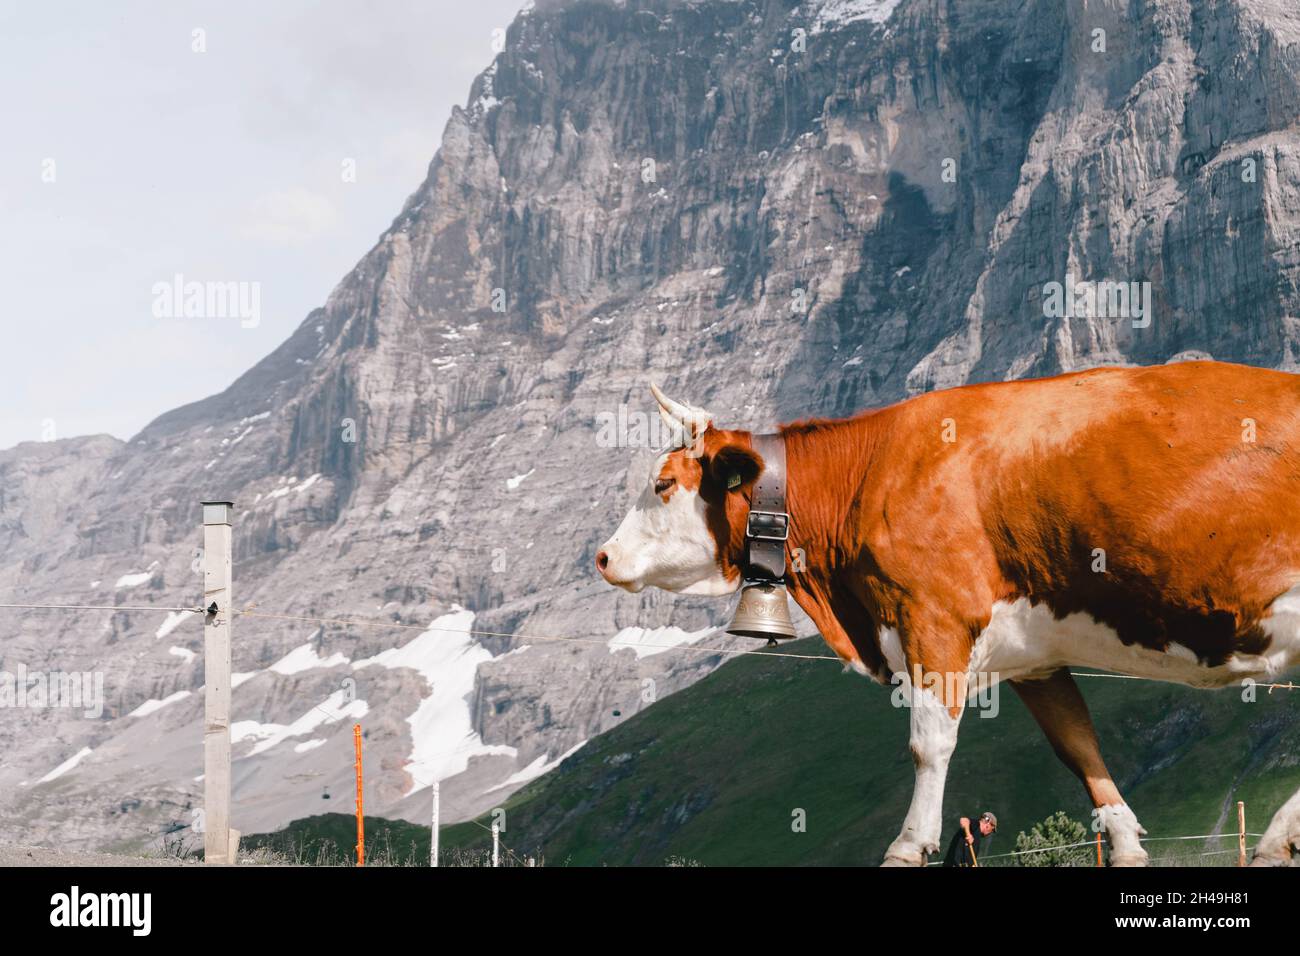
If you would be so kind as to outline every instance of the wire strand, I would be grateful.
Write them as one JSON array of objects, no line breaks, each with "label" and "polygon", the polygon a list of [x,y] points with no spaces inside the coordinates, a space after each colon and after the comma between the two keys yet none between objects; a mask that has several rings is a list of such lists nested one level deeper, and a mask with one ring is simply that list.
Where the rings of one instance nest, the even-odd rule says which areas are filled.
[{"label": "wire strand", "polygon": [[66,605],[44,604],[22,604],[0,603],[0,609],[20,609],[65,610],[98,610],[121,611],[185,611],[193,613],[203,613],[205,609],[201,607],[179,607],[148,605],[143,606],[121,605]]},{"label": "wire strand", "polygon": [[[1065,849],[1087,847],[1095,847],[1097,842],[1095,838],[1082,842],[994,854],[980,855],[979,860],[992,859],[1046,852]],[[1148,837],[1139,838],[1139,843],[1145,843],[1161,841],[1221,838],[1240,838],[1240,833],[1226,833],[1182,836]],[[1244,836],[1251,837],[1263,837],[1261,833],[1247,832]],[[1226,850],[1212,851],[1215,853],[1234,852],[1236,848],[1230,848]],[[1109,843],[1109,840],[1103,837],[1103,842]],[[1204,853],[1200,855],[1211,855]]]}]

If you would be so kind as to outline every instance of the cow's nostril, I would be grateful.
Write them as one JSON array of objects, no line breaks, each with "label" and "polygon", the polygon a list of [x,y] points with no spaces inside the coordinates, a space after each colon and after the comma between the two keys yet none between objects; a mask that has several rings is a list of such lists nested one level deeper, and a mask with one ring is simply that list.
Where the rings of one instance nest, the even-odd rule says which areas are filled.
[{"label": "cow's nostril", "polygon": [[601,549],[596,556],[596,563],[598,568],[602,573],[606,570],[609,562],[609,558],[607,552]]}]

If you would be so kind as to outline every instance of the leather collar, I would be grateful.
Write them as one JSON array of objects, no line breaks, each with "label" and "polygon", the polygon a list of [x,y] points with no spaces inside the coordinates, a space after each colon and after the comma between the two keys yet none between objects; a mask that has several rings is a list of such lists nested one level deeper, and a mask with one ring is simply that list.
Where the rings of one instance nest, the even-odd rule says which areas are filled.
[{"label": "leather collar", "polygon": [[784,437],[780,434],[751,435],[752,448],[763,459],[764,469],[756,480],[746,526],[747,562],[745,579],[781,582],[785,576],[785,552],[789,529],[789,515],[786,509],[786,453]]}]

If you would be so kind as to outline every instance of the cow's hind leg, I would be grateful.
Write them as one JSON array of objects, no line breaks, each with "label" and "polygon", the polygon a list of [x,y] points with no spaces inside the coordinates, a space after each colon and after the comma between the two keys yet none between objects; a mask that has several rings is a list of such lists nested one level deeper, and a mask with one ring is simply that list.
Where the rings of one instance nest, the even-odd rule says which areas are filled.
[{"label": "cow's hind leg", "polygon": [[1300,791],[1296,792],[1276,813],[1254,851],[1251,866],[1277,866],[1300,865],[1300,853],[1296,853],[1300,845]]},{"label": "cow's hind leg", "polygon": [[1145,866],[1149,856],[1140,844],[1140,837],[1146,833],[1124,801],[1105,767],[1094,728],[1085,702],[1068,670],[1061,668],[1044,679],[1012,681],[1012,685],[1040,726],[1059,758],[1084,784],[1111,845],[1110,863],[1116,866]]}]

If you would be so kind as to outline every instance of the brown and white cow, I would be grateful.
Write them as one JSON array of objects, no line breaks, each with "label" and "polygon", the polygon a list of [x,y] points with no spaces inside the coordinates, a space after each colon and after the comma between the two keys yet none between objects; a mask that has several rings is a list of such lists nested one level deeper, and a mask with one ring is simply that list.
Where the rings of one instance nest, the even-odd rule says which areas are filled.
[{"label": "brown and white cow", "polygon": [[[938,850],[945,774],[969,691],[980,678],[1010,681],[1062,760],[1082,780],[1107,832],[1114,864],[1145,864],[1141,828],[1104,766],[1088,710],[1067,668],[1078,665],[1207,688],[1276,679],[1300,661],[1300,377],[1211,361],[1157,367],[1096,369],[1047,379],[975,385],[926,394],[845,420],[814,420],[781,427],[787,450],[788,559],[800,548],[806,569],[789,574],[789,591],[845,664],[884,683],[901,681],[912,689],[910,743],[916,775],[912,804],[885,864],[919,865]],[[706,411],[669,400],[654,389],[663,416],[686,431],[687,445],[661,454],[637,503],[596,557],[599,572],[611,583],[635,592],[648,585],[685,593],[722,595],[740,587],[745,553],[744,527],[754,480],[764,467],[746,432],[718,429]],[[1286,864],[1300,842],[1299,792],[1278,811],[1256,851],[1255,864]],[[920,690],[933,674],[946,677],[931,690]]]}]

